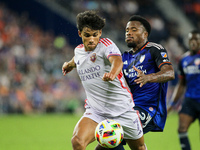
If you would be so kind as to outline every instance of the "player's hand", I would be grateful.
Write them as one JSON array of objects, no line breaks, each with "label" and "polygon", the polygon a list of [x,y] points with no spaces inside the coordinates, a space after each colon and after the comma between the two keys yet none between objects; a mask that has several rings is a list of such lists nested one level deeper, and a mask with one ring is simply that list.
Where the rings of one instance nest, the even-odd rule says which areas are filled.
[{"label": "player's hand", "polygon": [[104,73],[102,80],[105,81],[113,81],[115,78],[117,76],[111,73]]},{"label": "player's hand", "polygon": [[65,62],[62,67],[62,72],[64,76],[68,73],[73,70],[74,67],[70,65],[70,63],[69,62]]},{"label": "player's hand", "polygon": [[136,80],[133,81],[137,83],[135,84],[141,84],[139,86],[141,87],[147,83],[148,81],[148,76],[145,75],[142,71],[138,69],[134,66],[133,65],[133,69],[138,72],[137,78],[138,77]]}]

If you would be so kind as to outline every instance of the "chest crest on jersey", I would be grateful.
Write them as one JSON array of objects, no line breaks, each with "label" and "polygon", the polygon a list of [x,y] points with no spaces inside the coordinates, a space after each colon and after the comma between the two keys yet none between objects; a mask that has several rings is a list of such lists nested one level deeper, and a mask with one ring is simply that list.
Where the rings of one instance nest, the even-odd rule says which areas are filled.
[{"label": "chest crest on jersey", "polygon": [[90,57],[90,60],[94,63],[95,62],[97,58],[96,53],[92,53]]},{"label": "chest crest on jersey", "polygon": [[196,58],[194,62],[194,63],[196,66],[200,65],[200,58]]},{"label": "chest crest on jersey", "polygon": [[145,57],[145,55],[142,55],[140,58],[140,63],[142,63],[144,61]]}]

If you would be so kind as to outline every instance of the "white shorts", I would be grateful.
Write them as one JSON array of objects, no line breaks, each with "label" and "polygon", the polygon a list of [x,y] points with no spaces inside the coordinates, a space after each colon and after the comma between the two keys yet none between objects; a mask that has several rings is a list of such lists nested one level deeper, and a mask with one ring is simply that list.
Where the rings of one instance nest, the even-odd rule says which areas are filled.
[{"label": "white shorts", "polygon": [[85,112],[82,117],[86,117],[91,119],[98,123],[106,119],[112,119],[120,123],[123,128],[124,132],[124,139],[131,139],[135,140],[141,138],[143,135],[143,131],[141,123],[139,118],[139,114],[134,110],[131,110],[124,113],[119,116],[111,118],[109,116],[109,118],[105,116],[101,115],[99,115],[91,108],[87,108]]}]

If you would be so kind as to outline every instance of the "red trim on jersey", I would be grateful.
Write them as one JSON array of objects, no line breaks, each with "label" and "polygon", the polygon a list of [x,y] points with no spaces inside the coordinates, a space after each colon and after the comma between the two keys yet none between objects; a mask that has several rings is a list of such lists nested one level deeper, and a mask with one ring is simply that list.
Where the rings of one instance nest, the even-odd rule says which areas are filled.
[{"label": "red trim on jersey", "polygon": [[103,39],[100,39],[99,43],[103,43],[106,47],[112,44],[112,43],[109,39],[105,38],[101,38]]},{"label": "red trim on jersey", "polygon": [[112,44],[112,42],[107,38],[104,39],[109,43]]},{"label": "red trim on jersey", "polygon": [[87,103],[87,101],[86,103],[87,99],[85,99],[85,103],[84,108],[86,107]]},{"label": "red trim on jersey", "polygon": [[134,103],[133,95],[132,94],[127,87],[124,87],[122,81],[119,79],[121,79],[123,75],[122,70],[117,76],[117,77],[119,80],[121,84],[121,86],[122,88],[127,90],[131,95],[133,101]]},{"label": "red trim on jersey", "polygon": [[121,54],[110,54],[106,57],[109,58],[111,56],[121,56]]},{"label": "red trim on jersey", "polygon": [[77,48],[83,48],[83,46],[85,45],[81,44],[76,47]]},{"label": "red trim on jersey", "polygon": [[102,39],[102,41],[104,41],[107,45],[111,45],[110,44],[106,39]]},{"label": "red trim on jersey", "polygon": [[171,62],[165,62],[161,63],[158,67],[159,69],[161,65],[166,64],[171,64]]},{"label": "red trim on jersey", "polygon": [[136,110],[137,114],[139,118],[141,127],[143,128],[142,122],[141,122],[139,114],[140,114],[138,110]]}]

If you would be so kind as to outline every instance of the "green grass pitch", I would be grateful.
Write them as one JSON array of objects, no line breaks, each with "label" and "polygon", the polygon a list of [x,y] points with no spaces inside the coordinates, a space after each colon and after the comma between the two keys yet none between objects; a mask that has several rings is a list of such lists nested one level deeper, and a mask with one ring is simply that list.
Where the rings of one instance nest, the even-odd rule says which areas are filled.
[{"label": "green grass pitch", "polygon": [[[0,115],[0,150],[72,150],[71,143],[70,143],[72,135],[73,129],[77,121],[79,120],[80,116],[75,115],[63,114],[52,114],[50,115]],[[163,133],[153,132],[147,133],[145,136],[145,142],[149,150],[181,150],[179,144],[178,136],[177,132],[178,120],[176,113],[171,113],[168,117],[165,129]],[[199,124],[197,120],[190,128],[188,132],[193,150],[196,150],[200,149],[200,139]],[[94,142],[87,147],[87,150],[93,150],[97,142]],[[126,150],[129,150],[128,146],[125,146]]]}]

